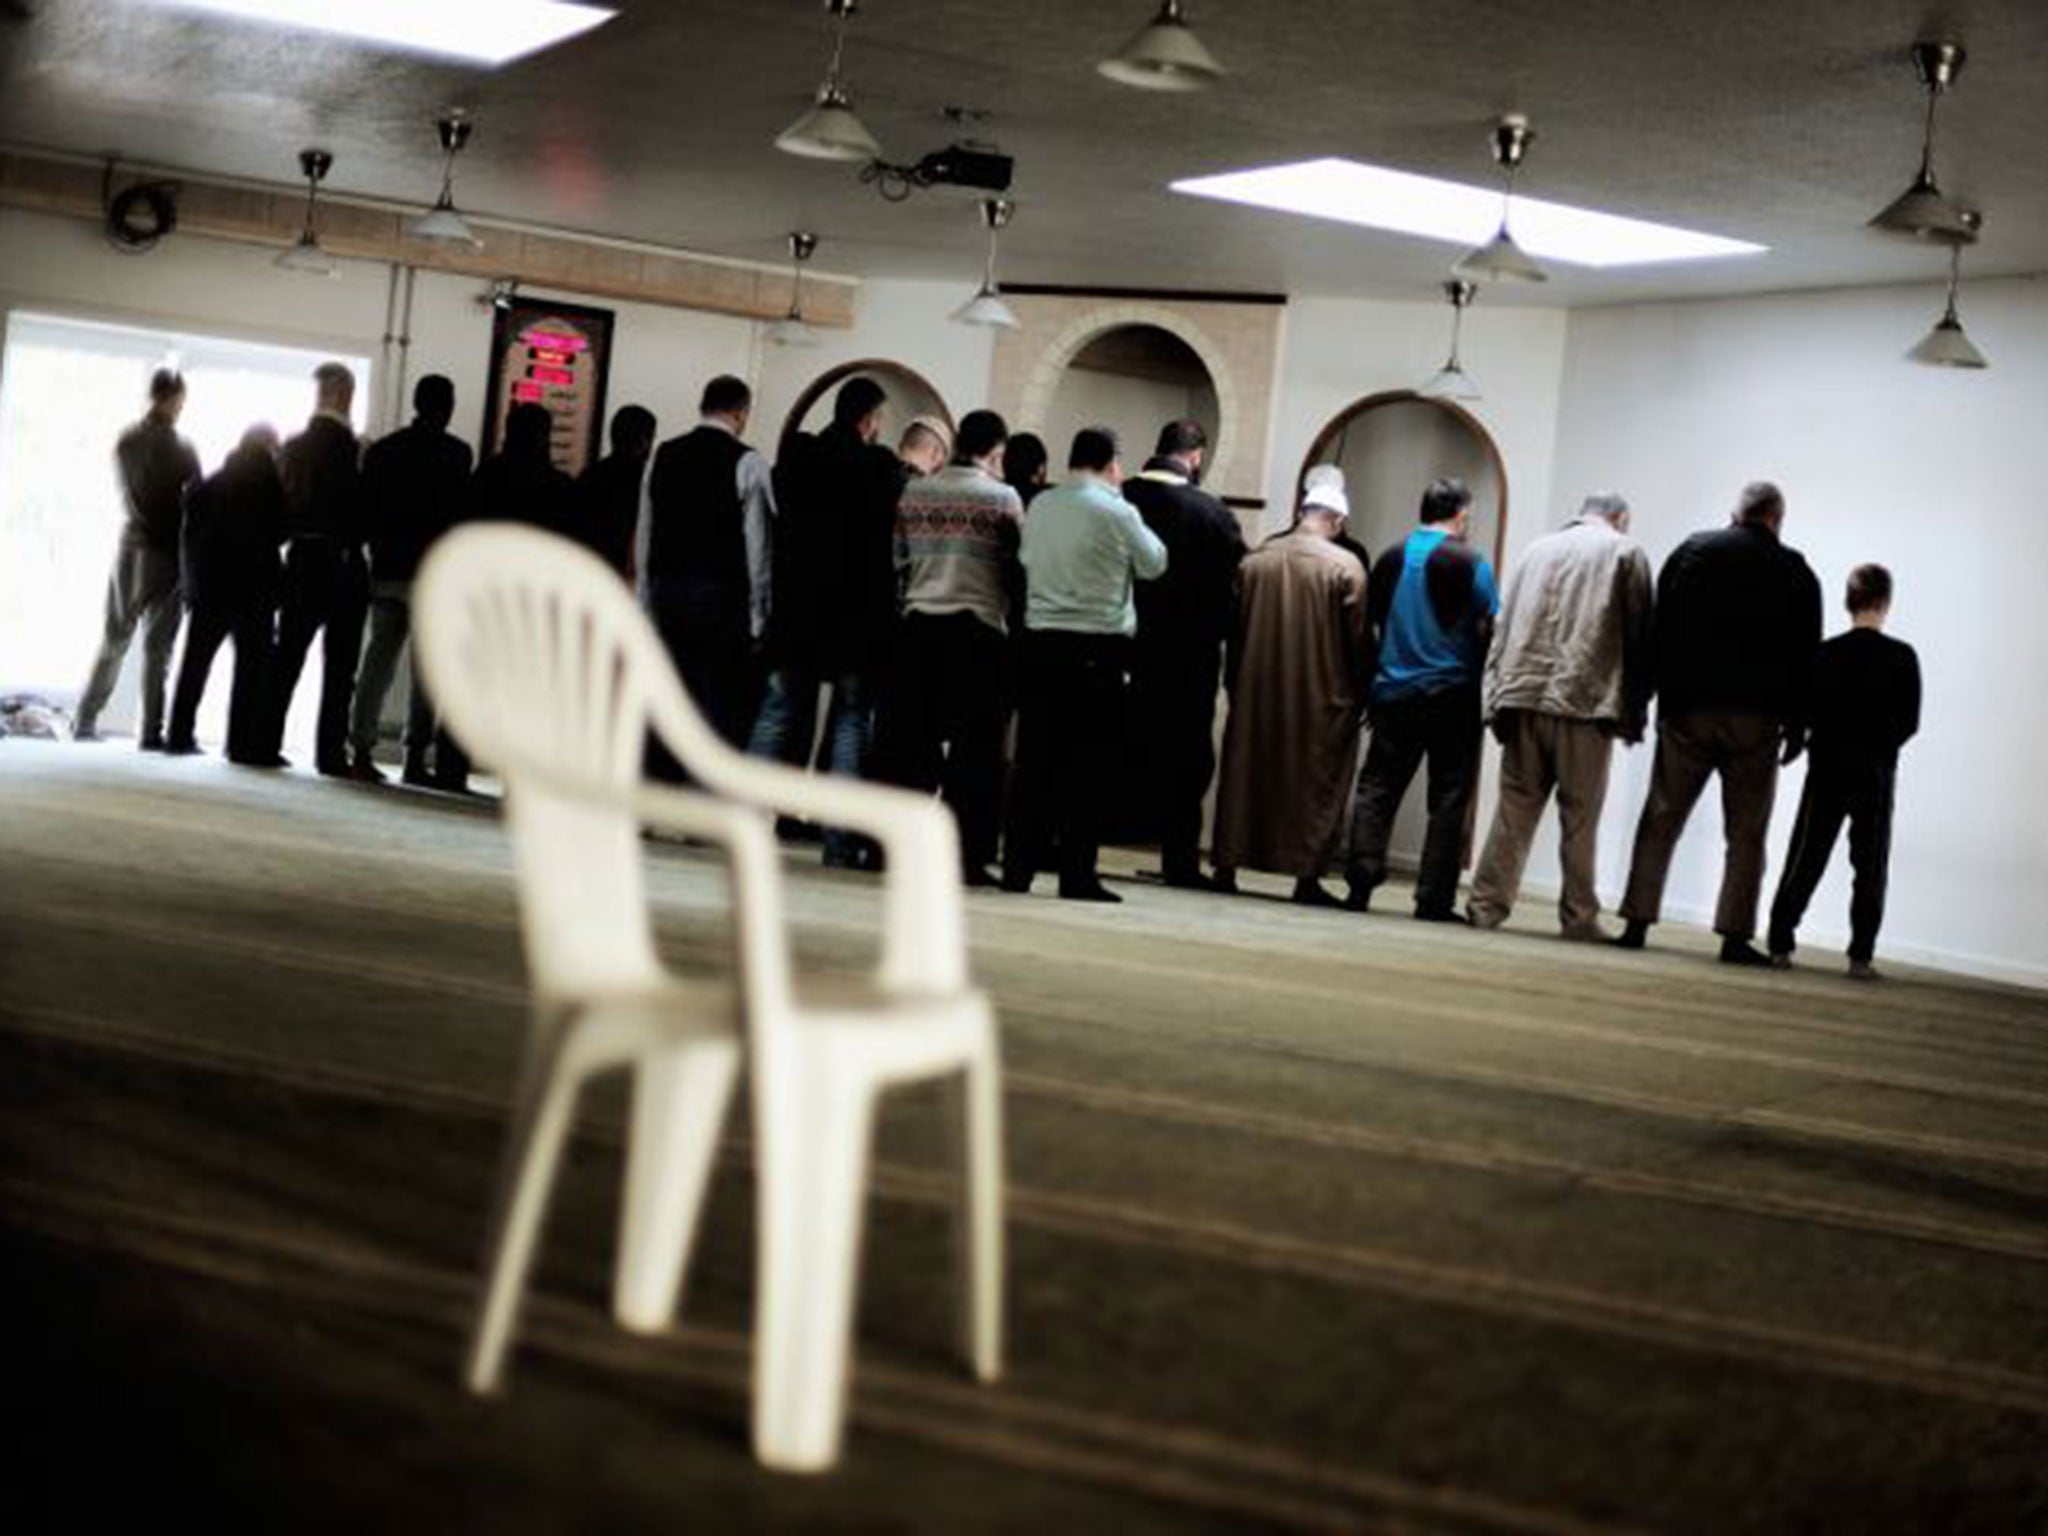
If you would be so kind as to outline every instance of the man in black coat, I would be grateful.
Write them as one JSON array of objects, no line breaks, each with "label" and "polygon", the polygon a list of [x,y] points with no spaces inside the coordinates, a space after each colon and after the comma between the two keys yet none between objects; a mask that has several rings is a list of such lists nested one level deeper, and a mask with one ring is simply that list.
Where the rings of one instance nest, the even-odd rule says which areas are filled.
[{"label": "man in black coat", "polygon": [[1121,491],[1168,550],[1166,574],[1136,587],[1138,621],[1130,696],[1138,777],[1131,786],[1132,831],[1161,845],[1163,878],[1168,885],[1205,889],[1212,885],[1199,868],[1203,801],[1215,770],[1214,719],[1223,648],[1235,625],[1237,570],[1247,550],[1238,520],[1219,499],[1200,488],[1199,479],[1209,439],[1203,427],[1194,420],[1177,420],[1162,427],[1153,457],[1139,475],[1125,480]]},{"label": "man in black coat", "polygon": [[577,537],[631,584],[636,578],[637,541],[644,487],[657,433],[656,417],[644,407],[628,404],[613,415],[610,428],[611,454],[590,465],[580,478]]},{"label": "man in black coat", "polygon": [[[506,415],[500,451],[479,465],[470,479],[461,522],[503,521],[519,523],[565,537],[572,537],[578,509],[577,483],[552,462],[553,417],[544,406],[528,402],[513,405]],[[435,788],[452,793],[467,793],[471,762],[464,748],[442,726],[437,730],[431,783]]]},{"label": "man in black coat", "polygon": [[1657,582],[1653,674],[1659,701],[1658,738],[1650,794],[1638,824],[1617,946],[1638,950],[1659,917],[1671,856],[1708,778],[1720,777],[1726,853],[1714,928],[1722,939],[1721,960],[1734,965],[1767,965],[1769,959],[1753,946],[1766,859],[1765,846],[1780,764],[1792,762],[1805,747],[1805,687],[1821,636],[1822,606],[1819,585],[1803,557],[1780,541],[1785,502],[1776,485],[1757,481],[1744,489],[1729,527],[1693,535],[1666,561]]},{"label": "man in black coat", "polygon": [[[896,455],[878,444],[886,393],[875,380],[860,375],[842,384],[834,400],[834,421],[819,434],[795,434],[785,445],[775,475],[774,594],[767,652],[770,670],[765,697],[751,733],[751,754],[800,766],[810,758],[820,687],[829,684],[833,693],[826,724],[825,762],[832,773],[859,778],[866,770],[881,672],[895,623],[894,520],[903,483]],[[851,836],[834,831],[826,833],[825,863],[843,866],[862,862],[864,852]]]},{"label": "man in black coat", "polygon": [[315,370],[316,409],[305,430],[286,443],[279,462],[287,501],[287,548],[279,626],[274,729],[280,736],[313,636],[323,635],[323,672],[316,741],[316,767],[325,776],[352,777],[347,745],[352,699],[369,597],[369,573],[363,550],[366,531],[359,441],[349,421],[356,381],[348,367],[329,361]]},{"label": "man in black coat", "polygon": [[1875,980],[1874,950],[1885,907],[1897,763],[1900,750],[1919,730],[1922,687],[1914,648],[1883,633],[1892,601],[1893,581],[1885,566],[1869,564],[1856,567],[1848,581],[1846,603],[1853,627],[1819,647],[1811,683],[1809,767],[1784,871],[1771,909],[1769,949],[1774,966],[1791,966],[1797,928],[1829,861],[1845,820],[1849,828],[1849,857],[1853,873],[1849,975],[1858,980]]},{"label": "man in black coat", "polygon": [[[758,650],[766,635],[772,599],[772,532],[775,507],[771,472],[765,458],[742,440],[753,404],[751,388],[738,378],[720,375],[703,390],[697,428],[661,445],[650,470],[646,602],[693,702],[716,731],[736,748],[747,746],[760,699]],[[675,769],[656,754],[654,770],[672,778]]]},{"label": "man in black coat", "polygon": [[274,428],[251,426],[218,473],[191,487],[186,494],[182,549],[183,589],[190,614],[165,749],[174,754],[196,753],[195,720],[220,642],[233,636],[234,660],[227,743],[228,759],[244,766],[282,767],[270,734],[271,679],[280,575],[279,548],[284,536],[285,496],[277,465],[280,444]]},{"label": "man in black coat", "polygon": [[[409,638],[411,587],[426,551],[459,517],[474,459],[469,446],[448,431],[456,400],[453,382],[438,374],[422,377],[413,390],[414,422],[372,444],[362,460],[371,578],[368,642],[363,653],[351,717],[351,770],[357,777],[373,781],[382,777],[373,760],[384,703]],[[436,723],[432,705],[416,665],[411,669],[407,718],[403,741],[405,783],[418,785],[429,782],[427,758]]]},{"label": "man in black coat", "polygon": [[74,739],[97,740],[97,721],[116,684],[137,624],[145,632],[140,745],[146,751],[164,747],[163,724],[166,685],[181,614],[179,546],[183,491],[202,473],[196,453],[175,429],[186,398],[185,381],[175,370],[159,369],[150,380],[150,406],[144,418],[121,435],[114,455],[124,497],[126,516],[107,592],[103,638],[76,714]]}]

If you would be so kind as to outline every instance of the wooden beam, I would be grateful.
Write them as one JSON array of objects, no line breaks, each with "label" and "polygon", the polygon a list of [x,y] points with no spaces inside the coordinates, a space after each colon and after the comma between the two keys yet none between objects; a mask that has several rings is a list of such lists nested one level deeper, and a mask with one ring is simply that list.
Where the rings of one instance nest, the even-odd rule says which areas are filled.
[{"label": "wooden beam", "polygon": [[[576,235],[469,221],[484,243],[481,249],[410,239],[404,233],[408,210],[323,196],[316,207],[316,229],[329,254],[606,297],[768,320],[781,319],[789,308],[791,281],[788,272]],[[298,237],[303,217],[303,192],[129,169],[119,174],[117,189],[143,182],[170,182],[177,187],[178,232],[286,248]],[[101,222],[104,169],[86,162],[15,152],[0,152],[0,205]],[[857,283],[808,273],[804,288],[804,317],[815,326],[845,328],[854,323]]]}]

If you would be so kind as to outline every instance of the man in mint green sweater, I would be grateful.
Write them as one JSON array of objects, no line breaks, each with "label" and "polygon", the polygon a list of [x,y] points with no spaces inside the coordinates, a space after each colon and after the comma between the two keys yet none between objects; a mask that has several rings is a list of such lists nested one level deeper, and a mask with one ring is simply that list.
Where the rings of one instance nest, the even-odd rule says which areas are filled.
[{"label": "man in mint green sweater", "polygon": [[1069,480],[1035,498],[1025,523],[1021,553],[1027,585],[1024,673],[1018,765],[1004,854],[1004,887],[1027,892],[1038,868],[1058,868],[1062,898],[1113,903],[1121,899],[1101,885],[1096,866],[1101,826],[1112,795],[1112,760],[1118,748],[1131,643],[1138,627],[1133,583],[1158,577],[1167,568],[1167,549],[1119,492],[1122,471],[1116,435],[1099,426],[1077,432],[1069,457]]}]

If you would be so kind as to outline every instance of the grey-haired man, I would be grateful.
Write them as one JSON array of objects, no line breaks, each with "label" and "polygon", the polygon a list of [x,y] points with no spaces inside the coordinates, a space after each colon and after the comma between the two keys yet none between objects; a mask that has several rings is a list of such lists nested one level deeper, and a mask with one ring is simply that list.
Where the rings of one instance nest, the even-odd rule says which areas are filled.
[{"label": "grey-haired man", "polygon": [[1510,575],[1483,677],[1482,710],[1503,750],[1498,807],[1472,887],[1468,913],[1475,927],[1498,927],[1513,909],[1536,826],[1554,791],[1557,797],[1561,835],[1560,927],[1569,939],[1601,939],[1595,878],[1597,834],[1616,735],[1632,745],[1643,738],[1650,694],[1653,592],[1651,562],[1629,533],[1630,507],[1618,494],[1589,495],[1572,523],[1531,543]]}]

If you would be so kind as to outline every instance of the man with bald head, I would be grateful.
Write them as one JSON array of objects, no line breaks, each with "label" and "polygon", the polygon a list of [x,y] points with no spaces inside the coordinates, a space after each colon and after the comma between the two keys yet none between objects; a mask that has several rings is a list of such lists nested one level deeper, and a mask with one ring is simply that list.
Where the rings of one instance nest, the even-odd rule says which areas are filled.
[{"label": "man with bald head", "polygon": [[1765,845],[1780,764],[1794,761],[1806,744],[1806,682],[1822,636],[1822,600],[1818,582],[1802,556],[1780,541],[1786,502],[1777,486],[1760,480],[1744,488],[1728,526],[1691,536],[1666,561],[1657,583],[1653,676],[1659,703],[1658,738],[1651,789],[1637,829],[1627,891],[1620,910],[1627,926],[1615,943],[1626,949],[1642,949],[1648,929],[1658,920],[1673,850],[1709,777],[1721,780],[1725,849],[1723,877],[1714,924],[1724,963],[1764,967],[1770,959],[1753,945],[1766,860]]}]

